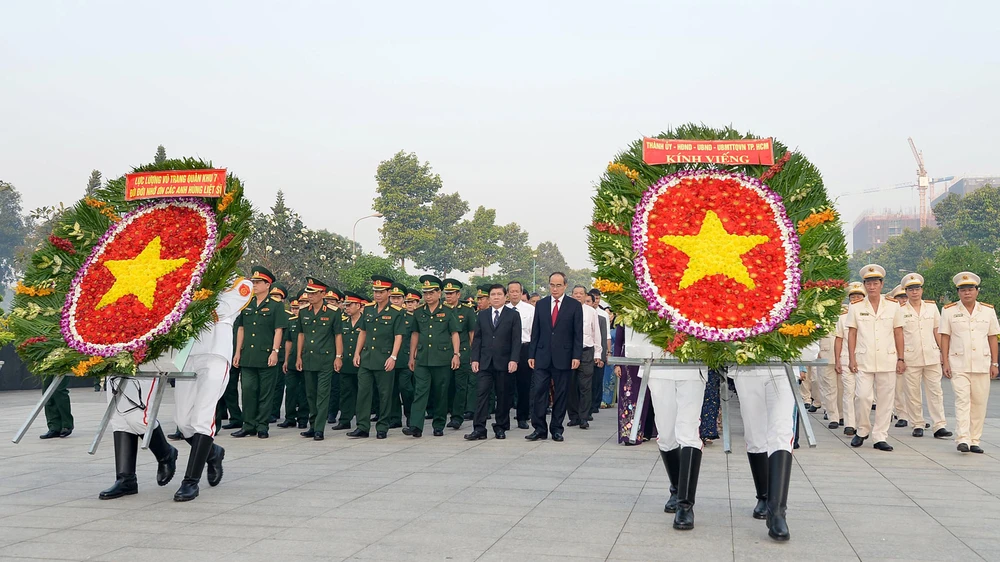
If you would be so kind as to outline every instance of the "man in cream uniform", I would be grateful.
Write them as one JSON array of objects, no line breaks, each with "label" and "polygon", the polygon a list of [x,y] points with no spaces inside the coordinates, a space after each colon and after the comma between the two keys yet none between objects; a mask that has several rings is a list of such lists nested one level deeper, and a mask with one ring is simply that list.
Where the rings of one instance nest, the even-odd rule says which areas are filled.
[{"label": "man in cream uniform", "polygon": [[903,380],[897,379],[897,384],[905,384],[905,395],[904,414],[898,414],[901,419],[909,420],[913,425],[912,436],[922,438],[925,426],[921,396],[921,381],[925,386],[934,437],[939,438],[949,438],[953,434],[947,430],[943,403],[940,340],[938,332],[941,316],[934,301],[922,299],[923,277],[917,273],[908,273],[901,282],[908,300],[899,307],[894,322],[894,332],[898,347],[904,348],[903,362],[897,362],[897,373],[903,371]]},{"label": "man in cream uniform", "polygon": [[[653,366],[650,372],[648,384],[658,433],[657,442],[670,483],[670,497],[664,508],[666,513],[675,513],[673,528],[680,530],[691,530],[695,524],[693,508],[700,469],[703,443],[699,436],[700,418],[707,377],[698,368],[667,368]],[[625,326],[625,357],[663,359],[672,357],[660,346],[653,344],[645,334],[634,332],[631,327]],[[644,369],[639,368],[640,377]]]},{"label": "man in cream uniform", "polygon": [[[860,447],[869,436],[874,438],[874,448],[884,451],[892,451],[892,447],[886,441],[891,420],[896,381],[895,366],[897,355],[902,360],[902,349],[896,350],[893,324],[898,305],[895,301],[881,294],[885,272],[884,268],[874,263],[863,267],[860,272],[867,295],[866,299],[850,306],[847,317],[849,364],[850,371],[856,375],[855,415],[857,432],[851,442],[851,447]],[[870,417],[873,400],[877,400],[878,406],[873,427]]]},{"label": "man in cream uniform", "polygon": [[1000,327],[996,313],[992,306],[978,301],[980,277],[972,272],[961,272],[952,279],[957,288],[960,301],[945,306],[942,315],[940,329],[944,376],[952,379],[955,399],[958,451],[965,452],[984,453],[979,445],[982,434],[990,388],[990,379],[998,377],[998,338]]},{"label": "man in cream uniform", "polygon": [[[894,405],[894,413],[897,418],[895,427],[899,428],[908,426],[908,421],[913,419],[909,417],[908,408],[910,401],[907,394],[908,388],[905,383],[904,370],[901,363],[897,361],[896,372],[896,381]],[[889,296],[896,301],[900,308],[909,301],[906,292],[901,283],[889,291]]]},{"label": "man in cream uniform", "polygon": [[[841,378],[842,399],[839,403],[843,409],[842,416],[848,425],[844,428],[844,435],[854,436],[856,432],[854,425],[856,423],[854,406],[856,395],[856,377],[853,372],[845,368],[849,363],[849,357],[847,341],[848,336],[847,319],[848,306],[847,312],[842,312],[835,327],[834,351],[833,355],[835,363],[834,370]],[[848,290],[849,305],[861,302],[865,297],[865,290],[863,284],[859,282],[850,282]]]}]

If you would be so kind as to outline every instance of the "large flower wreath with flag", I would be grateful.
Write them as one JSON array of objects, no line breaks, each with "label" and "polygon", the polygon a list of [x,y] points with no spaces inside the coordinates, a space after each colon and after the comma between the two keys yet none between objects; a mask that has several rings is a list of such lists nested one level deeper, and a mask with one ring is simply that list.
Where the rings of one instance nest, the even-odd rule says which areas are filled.
[{"label": "large flower wreath with flag", "polygon": [[[641,138],[611,161],[598,186],[589,238],[591,258],[597,266],[595,285],[624,324],[650,336],[651,340],[682,360],[702,362],[712,367],[793,359],[808,345],[833,329],[845,294],[848,256],[841,223],[817,170],[801,153],[788,151],[782,143],[773,141],[773,165],[695,163],[697,158],[674,158],[686,163],[646,164]],[[756,138],[733,130],[689,125],[659,134],[656,139],[683,139],[693,141],[733,141],[734,147]],[[725,161],[732,156],[723,153],[714,160]]]},{"label": "large flower wreath with flag", "polygon": [[[10,322],[16,348],[31,373],[39,376],[72,375],[85,376],[136,372],[141,364],[153,360],[169,350],[181,348],[213,320],[218,294],[226,289],[240,259],[252,209],[242,195],[240,179],[227,174],[222,197],[192,197],[169,192],[140,200],[126,200],[126,176],[113,180],[67,209],[57,220],[50,235],[34,253],[23,279],[17,284]],[[134,173],[170,171],[176,178],[200,177],[212,164],[194,159],[183,159],[135,168]],[[221,173],[215,181],[224,181]]]}]

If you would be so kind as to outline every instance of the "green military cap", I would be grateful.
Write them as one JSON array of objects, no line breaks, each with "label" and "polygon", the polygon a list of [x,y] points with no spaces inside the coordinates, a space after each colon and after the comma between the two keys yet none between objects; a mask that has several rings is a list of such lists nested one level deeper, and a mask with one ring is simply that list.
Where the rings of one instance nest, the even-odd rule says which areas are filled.
[{"label": "green military cap", "polygon": [[307,284],[305,290],[306,294],[307,293],[327,292],[329,286],[324,282],[310,276],[307,280]]},{"label": "green military cap", "polygon": [[333,287],[331,287],[326,293],[325,298],[333,298],[342,301],[345,299],[345,293],[338,289]]},{"label": "green military cap", "polygon": [[467,297],[465,301],[467,304],[472,305],[474,304],[474,300],[473,297],[469,296],[470,297]]},{"label": "green military cap", "polygon": [[287,296],[287,291],[285,287],[280,283],[273,283],[271,289],[269,293],[272,297],[276,297],[278,301],[279,300],[284,300]]},{"label": "green military cap", "polygon": [[443,291],[446,292],[455,292],[459,291],[463,288],[463,284],[457,280],[451,278],[447,278],[444,280]]},{"label": "green military cap", "polygon": [[355,293],[347,291],[344,292],[344,303],[354,303],[359,304],[363,306],[367,303],[366,299]]},{"label": "green military cap", "polygon": [[433,275],[422,275],[419,279],[421,290],[425,292],[441,289],[442,284],[441,280],[437,277]]},{"label": "green military cap", "polygon": [[382,290],[387,290],[391,288],[394,283],[394,280],[388,277],[377,275],[371,276],[372,284],[373,291]]},{"label": "green military cap", "polygon": [[399,283],[393,283],[390,289],[390,296],[405,296],[407,292],[406,287]]},{"label": "green military cap", "polygon": [[490,284],[481,284],[477,286],[477,298],[484,298],[489,297],[490,288]]},{"label": "green military cap", "polygon": [[271,284],[275,282],[275,277],[271,271],[262,266],[253,266],[250,281],[262,281]]},{"label": "green military cap", "polygon": [[404,302],[417,301],[421,301],[422,295],[418,291],[411,289],[407,289],[405,297]]}]

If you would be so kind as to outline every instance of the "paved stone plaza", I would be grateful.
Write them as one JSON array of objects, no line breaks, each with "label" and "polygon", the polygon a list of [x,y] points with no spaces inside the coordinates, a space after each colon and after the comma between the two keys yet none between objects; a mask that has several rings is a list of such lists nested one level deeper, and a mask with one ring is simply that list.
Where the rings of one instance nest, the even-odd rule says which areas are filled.
[{"label": "paved stone plaza", "polygon": [[[819,415],[812,415],[820,446],[796,451],[788,510],[792,541],[780,545],[768,540],[763,522],[751,519],[753,488],[734,407],[734,455],[723,454],[721,441],[706,447],[696,506],[696,530],[675,532],[662,508],[669,486],[654,443],[629,448],[616,443],[614,410],[602,410],[588,432],[568,427],[565,443],[523,441],[524,430],[513,430],[505,441],[464,442],[459,431],[447,430],[445,437],[406,438],[394,429],[388,440],[349,440],[340,432],[329,432],[325,442],[305,441],[296,431],[272,428],[270,440],[219,438],[227,451],[224,481],[215,489],[202,482],[202,495],[191,503],[173,503],[189,450],[184,443],[175,479],[164,488],[155,486],[155,461],[148,451],[139,451],[139,495],[99,502],[96,494],[114,481],[111,437],[93,457],[85,452],[104,408],[104,395],[80,388],[71,392],[77,429],[70,438],[41,441],[45,421],[40,419],[19,446],[9,440],[39,396],[36,392],[0,392],[0,560],[22,559],[150,561],[225,560],[404,560],[532,561],[635,560],[1000,560],[1000,382],[996,382],[984,440],[985,455],[958,454],[952,441],[910,437],[910,429],[891,429],[892,453],[850,448],[842,432],[826,430]],[[161,420],[172,417],[172,393],[168,390]],[[946,408],[951,412],[950,388],[946,388]]]}]

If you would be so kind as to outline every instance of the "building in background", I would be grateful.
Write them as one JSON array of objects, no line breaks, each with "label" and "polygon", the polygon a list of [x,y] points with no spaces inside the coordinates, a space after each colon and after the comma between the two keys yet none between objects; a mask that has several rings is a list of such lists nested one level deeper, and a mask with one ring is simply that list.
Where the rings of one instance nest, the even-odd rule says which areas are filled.
[{"label": "building in background", "polygon": [[[915,212],[892,211],[887,209],[880,213],[873,210],[866,211],[855,221],[853,229],[853,251],[866,251],[881,246],[890,238],[902,234],[904,230],[908,229],[916,231],[920,229],[920,215]],[[931,221],[929,226],[934,227],[935,223]]]},{"label": "building in background", "polygon": [[954,183],[944,192],[935,198],[931,203],[931,209],[949,195],[952,194],[962,197],[986,185],[990,185],[994,187],[1000,187],[1000,176],[984,176],[980,177],[965,177],[960,179]]}]

